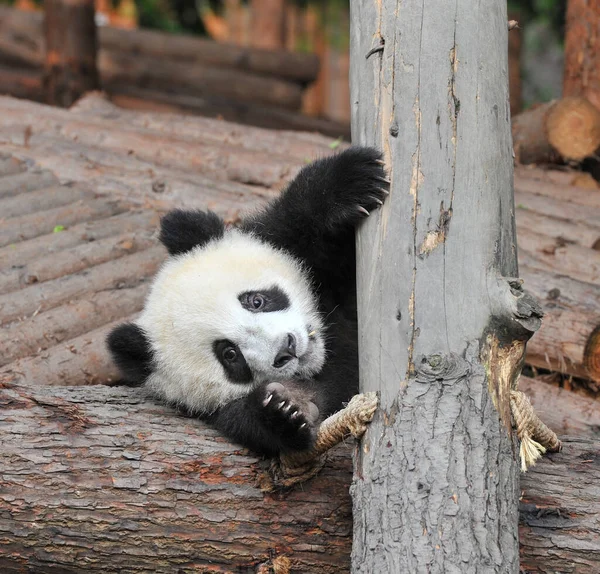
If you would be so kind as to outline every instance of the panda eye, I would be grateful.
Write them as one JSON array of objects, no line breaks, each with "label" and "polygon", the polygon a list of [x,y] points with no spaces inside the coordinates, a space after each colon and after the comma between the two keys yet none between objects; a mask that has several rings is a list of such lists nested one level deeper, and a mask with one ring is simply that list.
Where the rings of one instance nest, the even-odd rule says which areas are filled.
[{"label": "panda eye", "polygon": [[264,305],[265,301],[263,296],[259,294],[256,294],[250,297],[250,303],[252,306],[254,310],[260,310]]},{"label": "panda eye", "polygon": [[244,292],[238,295],[238,299],[244,309],[254,313],[265,313],[269,312],[282,311],[289,308],[290,304],[288,297],[280,288],[274,286],[270,288],[261,290],[261,292],[253,291]]},{"label": "panda eye", "polygon": [[237,357],[237,353],[235,349],[232,347],[227,347],[223,352],[223,359],[229,362],[231,362],[235,361]]}]

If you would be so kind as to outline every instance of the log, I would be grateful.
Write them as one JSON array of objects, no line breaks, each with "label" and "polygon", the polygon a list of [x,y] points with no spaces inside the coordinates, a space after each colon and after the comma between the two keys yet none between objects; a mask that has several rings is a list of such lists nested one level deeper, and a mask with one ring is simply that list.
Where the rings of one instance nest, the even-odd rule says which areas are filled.
[{"label": "log", "polygon": [[263,468],[256,458],[226,441],[198,421],[177,416],[172,410],[146,400],[142,390],[100,387],[26,389],[7,385],[0,389],[0,423],[6,443],[0,451],[1,492],[0,497],[0,569],[7,574],[29,569],[41,574],[52,571],[119,572],[189,573],[194,572],[266,572],[273,559],[289,558],[292,562],[291,573],[341,574],[348,571],[351,539],[351,506],[348,491],[351,474],[348,443],[332,452],[325,469],[311,482],[286,494],[262,494],[255,483]]},{"label": "log", "polygon": [[130,85],[171,93],[185,94],[198,97],[225,98],[250,102],[292,110],[300,110],[302,102],[302,87],[290,81],[269,77],[263,77],[244,71],[212,67],[200,64],[176,61],[138,54],[133,54],[122,51],[114,51],[100,50],[98,66],[101,72],[103,88],[110,92],[116,92]]},{"label": "log", "polygon": [[563,187],[567,187],[569,192],[579,193],[581,198],[588,196],[595,197],[599,194],[591,194],[587,191],[578,188],[580,185],[588,189],[599,189],[599,183],[594,179],[594,186],[590,185],[590,174],[564,166],[547,166],[540,168],[531,166],[518,166],[515,170],[515,176],[525,180],[530,179],[538,181],[542,181]]},{"label": "log", "polygon": [[587,99],[580,97],[565,97],[550,108],[546,117],[545,128],[550,145],[566,160],[580,161],[594,154],[600,146],[600,109],[596,108]]},{"label": "log", "polygon": [[567,242],[562,238],[555,239],[529,230],[519,229],[519,253],[526,253],[532,257],[534,267],[553,273],[568,275],[578,280],[591,283],[600,283],[600,252]]},{"label": "log", "polygon": [[516,205],[520,208],[529,210],[537,213],[571,222],[577,224],[582,223],[590,227],[600,229],[600,208],[593,206],[584,206],[576,203],[553,198],[546,195],[523,192],[517,187],[515,190],[515,199]]},{"label": "log", "polygon": [[42,283],[34,284],[24,288],[19,291],[0,295],[0,324],[5,324],[18,319],[51,309],[89,292],[90,285],[94,285],[95,290],[114,289],[122,286],[139,284],[140,279],[153,275],[165,258],[164,248],[157,246],[135,253],[92,267],[88,270]]},{"label": "log", "polygon": [[600,571],[600,525],[598,518],[600,511],[599,465],[600,451],[598,440],[593,441],[562,436],[563,452],[548,455],[546,460],[535,468],[535,472],[524,475],[521,481],[520,518],[519,532],[521,568],[524,572],[545,574],[571,572],[579,574],[594,574]]},{"label": "log", "polygon": [[[125,30],[105,26],[98,30],[99,49],[144,56],[157,59],[170,59],[182,63],[198,64],[219,69],[227,69],[284,79],[303,84],[315,81],[319,70],[319,61],[317,55],[292,52],[265,50],[221,43],[206,39],[182,35],[176,35],[150,30]],[[42,15],[37,13],[26,13],[0,4],[0,54],[10,54],[18,63],[36,67],[40,66],[43,60],[43,52]]]},{"label": "log", "polygon": [[335,138],[343,138],[349,141],[350,137],[349,125],[324,118],[311,117],[292,111],[237,101],[229,101],[207,97],[199,97],[180,94],[174,94],[132,86],[121,85],[113,87],[109,94],[111,101],[121,108],[157,112],[166,112],[178,114],[197,114],[209,117],[219,117],[230,122],[270,129],[312,131]]},{"label": "log", "polygon": [[596,186],[583,188],[578,185],[578,178],[583,177],[587,182],[590,175],[584,172],[562,172],[555,170],[545,170],[528,167],[516,168],[515,179],[515,191],[542,196],[562,201],[592,208],[600,211],[600,192]]},{"label": "log", "polygon": [[106,345],[106,340],[110,332],[117,326],[125,322],[134,320],[136,316],[124,317],[120,316],[117,320],[85,333],[77,337],[51,347],[46,350],[40,350],[34,355],[22,358],[12,362],[0,368],[0,380],[7,380],[22,384],[38,384],[42,381],[47,384],[66,386],[108,384],[119,380],[120,374],[110,355]]},{"label": "log", "polygon": [[66,227],[95,218],[113,215],[125,211],[126,207],[116,199],[99,199],[90,200],[85,202],[81,201],[58,207],[39,213],[31,213],[4,221],[0,230],[0,247],[49,233],[58,225]]},{"label": "log", "polygon": [[49,259],[38,259],[28,264],[22,264],[15,268],[0,270],[0,294],[18,290],[29,285],[40,283],[79,272],[83,270],[148,248],[156,244],[156,240],[150,232],[138,231],[108,237],[91,242],[84,243],[61,251]]},{"label": "log", "polygon": [[545,129],[545,122],[547,114],[555,102],[553,101],[535,106],[517,115],[512,117],[512,131],[515,159],[518,164],[554,163],[559,160],[559,155],[552,147],[548,141]]},{"label": "log", "polygon": [[569,0],[566,15],[565,38],[565,58],[563,82],[563,96],[583,96],[600,110],[600,56],[597,45],[600,41],[600,5],[596,2],[591,2],[587,0]]},{"label": "log", "polygon": [[595,381],[600,383],[600,288],[597,284],[581,282],[557,273],[553,273],[538,268],[536,262],[521,249],[520,254],[520,273],[524,280],[524,287],[541,300],[544,310],[545,316],[541,327],[528,343],[526,359],[528,364]]},{"label": "log", "polygon": [[[539,379],[521,376],[519,382],[519,390],[527,395],[542,421],[558,434],[574,437],[584,437],[596,440],[600,439],[600,405],[597,400],[579,395],[552,384],[547,383]],[[540,489],[544,487],[542,482]]]},{"label": "log", "polygon": [[546,312],[543,325],[527,346],[526,362],[534,366],[600,382],[600,311],[594,315],[553,307]]},{"label": "log", "polygon": [[253,47],[276,50],[283,48],[285,40],[284,34],[285,30],[285,8],[286,0],[250,0],[251,28],[250,40]]},{"label": "log", "polygon": [[[350,2],[352,141],[382,149],[392,182],[388,200],[357,229],[357,281],[360,391],[380,391],[380,408],[363,438],[352,487],[354,519],[352,572],[518,572],[518,478],[510,417],[509,393],[529,336],[540,325],[536,302],[511,290],[517,273],[507,67],[507,4],[486,0],[476,5],[466,0],[454,2],[450,18],[444,0],[403,3],[401,10],[396,1]],[[486,81],[478,81],[484,68]],[[517,318],[517,307],[525,313]]]},{"label": "log", "polygon": [[[349,572],[352,519],[348,488],[351,477],[351,442],[333,449],[321,474],[303,485],[285,493],[265,494],[257,488],[257,477],[264,474],[265,464],[236,446],[230,444],[197,420],[185,418],[145,397],[143,390],[118,387],[18,387],[5,382],[0,389],[0,426],[6,439],[0,452],[0,546],[0,569],[8,574],[29,570],[41,574],[53,572],[125,572],[186,573],[265,572],[275,564],[290,560],[289,574],[340,574]],[[592,548],[597,542],[598,487],[600,476],[597,464],[585,462],[598,457],[599,443],[566,438],[564,452],[547,456],[520,479],[524,498],[521,507],[521,563],[531,569],[544,564],[546,572],[597,572],[600,565],[599,553]]]},{"label": "log", "polygon": [[44,87],[47,104],[69,107],[85,93],[99,88],[99,78],[96,63],[97,43],[94,0],[44,0],[44,32],[45,42]]},{"label": "log", "polygon": [[4,65],[0,65],[0,96],[5,94],[11,96],[39,102],[44,101],[43,74],[41,69],[32,70],[13,68]]},{"label": "log", "polygon": [[[36,355],[56,345],[75,338],[105,325],[141,311],[148,288],[148,283],[144,282],[132,287],[126,286],[120,289],[91,292],[87,291],[85,299],[76,299],[7,326],[0,330],[0,367],[19,358]],[[43,379],[47,381],[47,369]],[[104,347],[102,340],[99,346]],[[105,366],[103,372],[108,370]]]},{"label": "log", "polygon": [[519,236],[522,231],[524,235],[527,231],[532,230],[541,235],[568,243],[576,243],[581,246],[593,249],[597,249],[600,244],[600,228],[596,227],[592,227],[583,223],[574,223],[571,221],[548,216],[540,214],[518,205],[515,214],[517,225],[517,232]]},{"label": "log", "polygon": [[561,158],[578,162],[594,154],[600,146],[600,111],[583,98],[572,97],[543,104],[514,117],[512,130],[516,161],[521,164],[554,162]]},{"label": "log", "polygon": [[16,196],[22,193],[50,187],[58,184],[58,180],[54,174],[46,169],[37,173],[26,172],[22,173],[16,173],[2,177],[0,180],[0,199]]},{"label": "log", "polygon": [[83,242],[97,241],[116,234],[120,232],[127,233],[150,228],[158,229],[158,214],[146,211],[144,212],[126,212],[110,217],[74,225],[62,231],[58,234],[44,235],[12,245],[0,248],[0,269],[7,269],[15,265],[25,265],[30,262],[38,260],[57,251],[74,247]]}]

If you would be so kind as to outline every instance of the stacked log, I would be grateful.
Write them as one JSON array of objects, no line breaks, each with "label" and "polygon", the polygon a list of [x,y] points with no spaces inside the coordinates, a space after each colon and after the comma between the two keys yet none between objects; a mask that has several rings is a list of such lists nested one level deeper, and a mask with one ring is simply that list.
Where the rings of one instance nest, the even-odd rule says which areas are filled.
[{"label": "stacked log", "polygon": [[520,276],[525,280],[525,287],[535,294],[543,304],[546,315],[540,329],[527,345],[527,361],[534,366],[600,382],[600,236],[600,191],[561,185],[558,181],[570,182],[574,176],[563,174],[556,183],[548,181],[550,172],[521,168],[516,171],[515,194]]},{"label": "stacked log", "polygon": [[[164,209],[173,206],[210,207],[231,220],[273,196],[309,158],[331,153],[327,140],[315,135],[272,132],[197,117],[193,122],[179,116],[129,112],[116,108],[99,96],[85,98],[70,111],[33,105],[17,100],[3,100],[0,118],[0,142],[43,158],[44,163],[71,179],[89,184],[94,189],[114,194],[116,185],[128,199],[143,203],[150,197]],[[18,192],[48,187],[54,191],[43,194],[44,200],[54,205],[50,211],[17,215],[0,227],[0,264],[9,266],[22,257],[27,268],[0,273],[0,300],[11,317],[28,317],[30,347],[14,332],[0,343],[9,353],[11,362],[49,344],[32,335],[41,324],[52,341],[70,340],[87,332],[74,329],[61,336],[51,327],[58,309],[80,296],[83,279],[77,279],[84,252],[95,282],[94,269],[101,268],[116,281],[131,286],[131,276],[121,276],[117,263],[106,259],[117,251],[123,252],[123,261],[138,261],[128,269],[150,277],[161,256],[147,250],[146,238],[134,232],[153,227],[139,215],[117,215],[125,209],[121,203],[95,197],[82,206],[63,203],[86,193],[77,186],[56,190],[57,180],[47,172],[22,174],[16,173],[0,178],[0,197],[5,202]],[[528,361],[535,366],[595,381],[599,380],[597,328],[600,323],[600,293],[597,280],[600,267],[600,191],[571,186],[572,175],[522,167],[516,171],[515,189],[520,268],[527,288],[543,301],[547,318],[528,346]],[[97,245],[79,246],[72,229],[103,214],[111,220],[123,216],[122,228],[107,226],[104,234],[95,231]],[[63,251],[59,262],[50,266],[43,261],[25,261],[25,257],[40,257],[52,227],[67,222],[73,227],[62,234],[52,234],[52,244]],[[143,294],[132,292],[130,313],[137,311]],[[111,315],[102,323],[90,320],[90,331],[117,318]],[[89,321],[90,311],[74,306],[73,310]],[[27,297],[17,297],[12,289],[22,286]],[[16,202],[3,203],[7,209],[18,209]],[[57,364],[49,354],[47,364]],[[85,362],[85,351],[76,359]],[[87,160],[98,166],[90,170]],[[71,279],[56,277],[64,272]],[[108,181],[102,170],[110,172]]]},{"label": "stacked log", "polygon": [[[101,26],[98,30],[98,67],[102,88],[120,105],[157,111],[172,111],[210,116],[262,127],[312,130],[336,137],[349,137],[349,126],[334,121],[303,116],[300,112],[304,88],[318,76],[319,64],[317,55],[228,45],[201,38],[174,35],[148,30],[124,30]],[[43,68],[45,51],[42,15],[0,6],[0,93],[44,102]]]},{"label": "stacked log", "polygon": [[579,162],[594,155],[600,147],[600,111],[583,97],[567,97],[560,100],[541,104],[514,117],[512,130],[516,161],[521,164],[550,163],[560,160]]}]

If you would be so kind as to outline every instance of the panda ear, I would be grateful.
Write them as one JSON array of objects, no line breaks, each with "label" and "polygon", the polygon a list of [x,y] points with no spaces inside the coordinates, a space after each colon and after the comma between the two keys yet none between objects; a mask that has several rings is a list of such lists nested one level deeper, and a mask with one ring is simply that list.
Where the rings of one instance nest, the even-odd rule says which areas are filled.
[{"label": "panda ear", "polygon": [[107,337],[107,345],[112,356],[127,383],[133,386],[142,385],[152,372],[153,366],[152,348],[149,340],[143,330],[138,326],[132,323],[125,323],[112,330]]},{"label": "panda ear", "polygon": [[203,245],[209,241],[223,236],[225,227],[222,219],[212,212],[177,210],[170,211],[161,219],[161,230],[159,238],[170,254],[175,255],[187,252],[197,246]]}]

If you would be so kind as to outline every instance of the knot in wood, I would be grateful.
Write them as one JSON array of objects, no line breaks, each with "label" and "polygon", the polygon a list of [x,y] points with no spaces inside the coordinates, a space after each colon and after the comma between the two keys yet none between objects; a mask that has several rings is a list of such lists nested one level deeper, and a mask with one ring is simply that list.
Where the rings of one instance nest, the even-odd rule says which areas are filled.
[{"label": "knot in wood", "polygon": [[468,374],[469,369],[469,365],[463,358],[456,354],[452,353],[448,355],[441,355],[437,354],[422,356],[418,361],[417,380],[421,382],[432,382],[436,381],[445,382],[445,384],[450,384],[455,380]]}]

